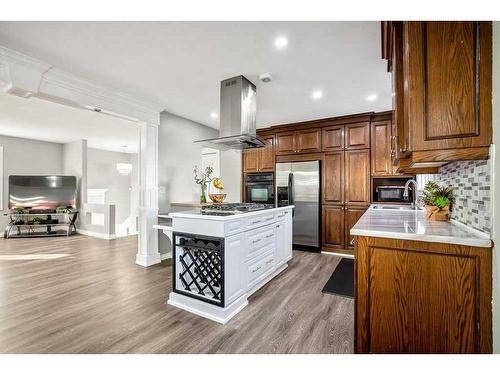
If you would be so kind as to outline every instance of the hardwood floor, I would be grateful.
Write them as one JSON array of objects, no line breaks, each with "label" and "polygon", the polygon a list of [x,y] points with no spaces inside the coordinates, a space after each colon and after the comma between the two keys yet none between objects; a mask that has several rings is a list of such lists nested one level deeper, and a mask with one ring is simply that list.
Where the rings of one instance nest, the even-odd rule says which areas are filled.
[{"label": "hardwood floor", "polygon": [[249,305],[225,326],[165,304],[171,288],[171,269],[168,261],[145,269],[135,264],[136,236],[109,241],[78,235],[68,238],[14,239],[0,240],[0,352],[5,353],[353,353],[353,322],[354,300],[321,293],[322,288],[339,262],[340,257],[295,251],[289,268],[250,298]]}]

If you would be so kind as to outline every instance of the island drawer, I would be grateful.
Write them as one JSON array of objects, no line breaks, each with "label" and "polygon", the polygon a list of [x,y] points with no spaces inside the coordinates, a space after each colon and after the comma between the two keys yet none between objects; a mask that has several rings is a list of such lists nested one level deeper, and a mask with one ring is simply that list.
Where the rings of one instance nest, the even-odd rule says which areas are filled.
[{"label": "island drawer", "polygon": [[247,260],[252,258],[260,252],[260,250],[274,243],[275,239],[275,225],[273,224],[265,227],[256,229],[247,233],[247,253],[246,258]]},{"label": "island drawer", "polygon": [[246,227],[249,229],[257,228],[262,226],[267,225],[275,221],[275,216],[274,212],[270,212],[272,213],[261,214],[261,215],[251,217],[247,219]]},{"label": "island drawer", "polygon": [[260,282],[274,266],[275,260],[274,252],[274,248],[271,248],[267,253],[260,257],[256,261],[249,264],[247,274],[247,288],[250,289]]}]

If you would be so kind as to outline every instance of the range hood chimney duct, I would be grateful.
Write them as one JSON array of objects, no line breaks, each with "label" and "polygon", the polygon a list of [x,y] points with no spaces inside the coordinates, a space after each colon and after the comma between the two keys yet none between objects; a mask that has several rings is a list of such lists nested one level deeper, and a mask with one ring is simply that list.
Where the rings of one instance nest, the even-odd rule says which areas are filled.
[{"label": "range hood chimney duct", "polygon": [[201,143],[207,147],[222,149],[243,149],[264,147],[265,144],[256,136],[256,86],[242,75],[221,81],[220,110],[220,129],[218,138],[197,141],[194,143]]}]

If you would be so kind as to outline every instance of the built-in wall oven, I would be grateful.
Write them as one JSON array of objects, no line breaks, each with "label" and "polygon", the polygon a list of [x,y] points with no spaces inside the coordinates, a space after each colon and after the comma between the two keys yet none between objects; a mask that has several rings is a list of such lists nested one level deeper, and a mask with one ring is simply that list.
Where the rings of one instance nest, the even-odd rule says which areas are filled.
[{"label": "built-in wall oven", "polygon": [[245,202],[275,204],[274,187],[274,173],[256,173],[254,174],[247,174],[245,177]]}]

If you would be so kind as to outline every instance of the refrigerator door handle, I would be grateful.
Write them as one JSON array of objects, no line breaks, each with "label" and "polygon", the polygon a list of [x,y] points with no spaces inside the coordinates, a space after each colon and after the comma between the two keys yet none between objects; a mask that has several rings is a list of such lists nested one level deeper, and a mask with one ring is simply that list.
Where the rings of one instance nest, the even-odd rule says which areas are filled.
[{"label": "refrigerator door handle", "polygon": [[[293,183],[294,181],[293,176],[294,178],[293,173],[289,173],[288,178],[288,197],[289,205],[293,205],[294,203],[294,198]],[[292,218],[294,215],[294,209],[292,209]]]}]

